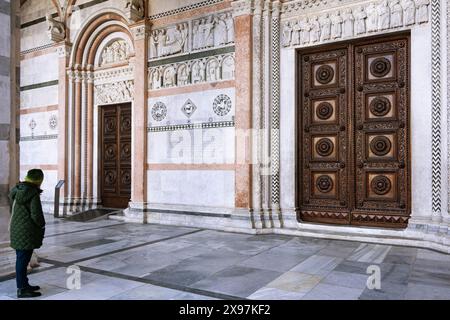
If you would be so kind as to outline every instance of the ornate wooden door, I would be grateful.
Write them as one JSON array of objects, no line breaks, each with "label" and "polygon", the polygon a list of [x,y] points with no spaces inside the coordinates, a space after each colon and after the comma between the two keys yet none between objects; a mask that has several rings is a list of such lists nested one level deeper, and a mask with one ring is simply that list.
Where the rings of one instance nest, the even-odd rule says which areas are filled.
[{"label": "ornate wooden door", "polygon": [[121,104],[101,107],[101,125],[99,145],[100,157],[100,173],[99,171],[100,181],[101,197],[103,206],[115,208],[127,208],[131,195],[131,104]]},{"label": "ornate wooden door", "polygon": [[300,208],[299,217],[302,221],[406,228],[410,213],[409,136],[408,114],[409,106],[409,36],[393,36],[389,39],[347,42],[337,46],[314,49],[300,53],[300,96],[299,129],[299,204]]}]

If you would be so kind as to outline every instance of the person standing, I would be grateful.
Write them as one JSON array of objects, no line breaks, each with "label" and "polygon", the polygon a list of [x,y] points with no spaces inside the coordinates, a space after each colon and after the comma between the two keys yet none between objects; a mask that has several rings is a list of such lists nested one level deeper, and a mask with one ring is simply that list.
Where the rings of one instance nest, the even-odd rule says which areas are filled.
[{"label": "person standing", "polygon": [[27,174],[24,181],[17,184],[11,191],[9,195],[12,205],[12,211],[10,225],[10,246],[16,250],[16,272],[17,298],[28,298],[37,297],[41,295],[39,286],[33,286],[29,284],[27,276],[27,267],[33,254],[33,250],[41,247],[45,232],[45,219],[43,214],[40,196],[42,192],[40,188],[44,178],[43,171],[39,169],[30,169]]}]

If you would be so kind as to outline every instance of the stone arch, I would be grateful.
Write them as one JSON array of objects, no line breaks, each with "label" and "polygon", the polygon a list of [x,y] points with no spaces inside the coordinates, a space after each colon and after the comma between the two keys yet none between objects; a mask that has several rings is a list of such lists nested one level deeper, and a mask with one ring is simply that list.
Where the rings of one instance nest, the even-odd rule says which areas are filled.
[{"label": "stone arch", "polygon": [[[118,9],[105,9],[87,18],[75,36],[69,59],[69,78],[72,97],[69,101],[69,108],[74,116],[73,124],[69,131],[73,138],[71,147],[73,151],[73,155],[70,159],[74,173],[71,180],[72,199],[83,199],[82,204],[90,203],[97,192],[94,187],[97,176],[96,169],[97,165],[94,159],[96,152],[93,146],[96,139],[96,124],[94,123],[95,95],[94,71],[98,68],[98,56],[102,49],[113,41],[124,41],[129,47],[130,56],[134,56],[134,47],[133,38],[126,17]],[[132,100],[132,90],[128,87],[133,78],[119,83],[119,87],[130,92]]]}]

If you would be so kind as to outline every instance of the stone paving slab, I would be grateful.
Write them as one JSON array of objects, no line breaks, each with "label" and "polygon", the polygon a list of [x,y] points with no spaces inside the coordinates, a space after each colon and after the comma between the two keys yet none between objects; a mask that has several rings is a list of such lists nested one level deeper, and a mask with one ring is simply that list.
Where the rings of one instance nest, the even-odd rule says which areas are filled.
[{"label": "stone paving slab", "polygon": [[[44,244],[38,251],[43,266],[29,274],[30,283],[41,285],[43,296],[35,299],[109,299],[113,300],[170,299],[204,300],[211,299],[284,299],[289,300],[320,299],[450,299],[450,256],[426,249],[280,235],[252,235],[174,226],[130,224],[109,220],[103,220],[86,223],[58,220],[49,216]],[[16,299],[13,252],[5,244],[0,251],[0,261],[4,262],[7,275],[0,275],[0,300]],[[81,268],[81,290],[71,290],[67,289],[67,268],[75,265]],[[379,267],[381,279],[381,289],[367,289],[367,282],[372,267]]]}]

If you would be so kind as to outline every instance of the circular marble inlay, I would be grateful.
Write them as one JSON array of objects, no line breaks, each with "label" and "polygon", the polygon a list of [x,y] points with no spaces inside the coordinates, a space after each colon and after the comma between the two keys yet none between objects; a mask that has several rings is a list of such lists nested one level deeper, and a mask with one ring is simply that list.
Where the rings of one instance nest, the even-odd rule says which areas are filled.
[{"label": "circular marble inlay", "polygon": [[322,102],[317,106],[316,111],[316,115],[319,119],[323,120],[327,120],[328,119],[332,116],[333,112],[333,106],[328,102]]},{"label": "circular marble inlay", "polygon": [[316,186],[319,191],[323,193],[327,193],[331,191],[333,187],[333,180],[327,175],[322,175],[318,177],[316,181]]},{"label": "circular marble inlay", "polygon": [[230,112],[232,104],[231,99],[228,95],[223,94],[219,94],[215,99],[213,103],[213,111],[219,116],[224,116],[228,114]]},{"label": "circular marble inlay", "polygon": [[378,195],[384,195],[388,193],[391,189],[391,183],[390,179],[383,175],[379,175],[375,177],[374,177],[371,182],[371,187],[372,191]]},{"label": "circular marble inlay", "polygon": [[387,115],[391,109],[391,103],[388,98],[382,96],[374,98],[370,103],[369,108],[369,109],[372,114],[379,117]]},{"label": "circular marble inlay", "polygon": [[57,126],[57,117],[54,113],[49,119],[49,125],[50,129],[55,130]]},{"label": "circular marble inlay", "polygon": [[319,67],[316,72],[316,80],[321,84],[327,84],[333,80],[334,75],[334,71],[332,67],[328,65],[323,65]]},{"label": "circular marble inlay", "polygon": [[378,136],[374,138],[373,138],[371,142],[370,143],[370,149],[375,155],[379,156],[383,156],[387,154],[388,154],[391,149],[392,145],[390,139],[384,136]]},{"label": "circular marble inlay", "polygon": [[153,106],[151,112],[152,118],[156,121],[161,121],[166,117],[167,113],[167,108],[165,104],[161,102],[156,102]]},{"label": "circular marble inlay", "polygon": [[334,149],[334,145],[331,139],[327,138],[322,138],[316,142],[315,149],[317,153],[321,156],[325,157],[330,155],[333,151]]},{"label": "circular marble inlay", "polygon": [[374,77],[383,77],[387,75],[390,72],[391,68],[391,63],[387,58],[383,57],[381,57],[374,59],[371,63],[370,67],[370,71]]}]

